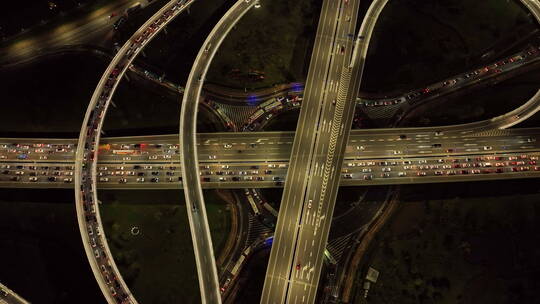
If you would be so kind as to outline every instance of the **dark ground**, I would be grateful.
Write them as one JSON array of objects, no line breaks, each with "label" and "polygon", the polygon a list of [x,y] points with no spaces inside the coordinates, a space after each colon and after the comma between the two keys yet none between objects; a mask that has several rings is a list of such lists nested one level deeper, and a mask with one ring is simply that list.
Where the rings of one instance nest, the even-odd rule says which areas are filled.
[{"label": "dark ground", "polygon": [[[536,292],[540,286],[538,275],[540,271],[540,250],[538,246],[540,239],[536,232],[540,227],[540,193],[537,179],[443,184],[402,186],[400,207],[371,245],[370,252],[359,275],[363,275],[369,266],[380,271],[379,281],[371,288],[368,303],[535,303],[540,299]],[[357,303],[363,303],[359,300],[363,292],[357,289]]]}]

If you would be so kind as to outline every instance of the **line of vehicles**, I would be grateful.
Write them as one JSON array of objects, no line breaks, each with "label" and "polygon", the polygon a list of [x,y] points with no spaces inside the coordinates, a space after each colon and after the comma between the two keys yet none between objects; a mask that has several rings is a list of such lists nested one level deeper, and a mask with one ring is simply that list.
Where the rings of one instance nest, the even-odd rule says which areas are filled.
[{"label": "line of vehicles", "polygon": [[[441,158],[428,161],[427,159],[415,160],[372,161],[348,162],[347,167],[342,169],[342,177],[345,179],[358,179],[371,180],[377,176],[373,174],[380,174],[380,178],[402,177],[456,175],[502,173],[520,172],[529,171],[540,171],[540,167],[538,164],[538,155],[517,154],[513,155],[498,156],[496,155],[471,157],[449,158]],[[381,173],[373,173],[380,168]],[[353,170],[356,166],[361,168]]]},{"label": "line of vehicles", "polygon": [[[81,180],[80,189],[77,189],[82,200],[85,221],[87,226],[87,234],[90,244],[93,249],[95,259],[101,271],[101,276],[109,288],[110,294],[117,303],[133,303],[128,294],[129,290],[125,288],[122,279],[116,269],[112,267],[111,258],[107,256],[108,249],[105,237],[100,233],[101,225],[96,214],[97,204],[93,186],[97,182],[93,179],[96,178],[103,182],[109,181],[108,177],[98,177],[93,175],[93,167],[96,166],[95,157],[100,148],[97,145],[99,133],[98,132],[99,125],[103,118],[109,100],[120,80],[120,76],[131,62],[132,58],[162,25],[172,17],[174,12],[180,10],[185,1],[180,0],[162,14],[157,20],[152,23],[137,36],[134,36],[125,54],[111,70],[107,78],[101,88],[96,104],[89,114],[85,132]],[[127,182],[126,177],[121,177],[119,182]]]},{"label": "line of vehicles", "polygon": [[400,104],[406,101],[411,101],[411,103],[420,97],[427,94],[431,94],[441,89],[454,86],[457,83],[464,80],[468,81],[481,76],[481,75],[489,72],[498,73],[502,72],[501,68],[507,64],[521,61],[528,57],[536,57],[540,51],[540,46],[532,46],[518,53],[491,64],[457,76],[457,77],[439,82],[422,89],[408,92],[403,96],[391,99],[373,100],[367,100],[362,103],[368,107],[387,106]]},{"label": "line of vehicles", "polygon": [[[517,153],[513,154],[465,157],[461,156],[439,158],[419,158],[384,160],[345,160],[341,173],[343,179],[361,179],[370,180],[376,178],[471,174],[508,173],[516,172],[539,171],[538,154],[522,154]],[[96,171],[96,182],[101,184],[120,183],[181,183],[182,179],[180,167],[177,163],[157,164],[99,164]],[[200,166],[201,181],[204,183],[211,182],[270,182],[281,186],[286,176],[288,164],[283,162],[248,164],[208,164]],[[74,173],[72,165],[61,164],[31,163],[0,163],[0,181],[20,182],[59,183],[72,183]],[[82,180],[87,181],[91,178],[85,175]],[[88,184],[87,191],[92,190]]]}]

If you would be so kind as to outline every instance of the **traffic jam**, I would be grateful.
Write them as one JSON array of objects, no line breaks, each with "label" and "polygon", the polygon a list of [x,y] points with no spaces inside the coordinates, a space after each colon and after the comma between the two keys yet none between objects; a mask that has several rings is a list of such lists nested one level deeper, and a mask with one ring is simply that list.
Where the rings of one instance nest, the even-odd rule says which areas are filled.
[{"label": "traffic jam", "polygon": [[181,11],[186,1],[178,1],[168,5],[165,11],[139,34],[135,34],[131,41],[126,52],[110,70],[110,72],[102,86],[97,89],[101,91],[93,108],[87,118],[86,130],[83,137],[84,148],[83,152],[80,190],[84,213],[84,217],[87,227],[87,234],[96,262],[113,299],[118,303],[133,303],[119,273],[108,254],[109,250],[104,236],[101,231],[102,227],[97,208],[97,199],[95,191],[96,177],[93,173],[97,160],[97,149],[99,138],[99,130],[111,97],[123,74],[135,56],[153,36],[158,33],[160,28]]}]

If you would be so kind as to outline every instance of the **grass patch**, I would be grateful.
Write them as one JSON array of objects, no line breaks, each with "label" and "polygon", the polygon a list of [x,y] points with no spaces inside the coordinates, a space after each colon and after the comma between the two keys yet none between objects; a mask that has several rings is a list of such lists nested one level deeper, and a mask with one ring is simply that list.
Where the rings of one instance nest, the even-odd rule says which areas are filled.
[{"label": "grass patch", "polygon": [[[518,181],[503,181],[441,185],[432,185],[428,188],[416,186],[402,187],[401,207],[371,245],[371,249],[360,275],[364,276],[368,265],[380,271],[379,281],[371,287],[368,299],[370,303],[532,303],[538,300],[535,290],[539,287],[540,282],[536,279],[540,265],[538,257],[538,235],[532,232],[540,228],[540,194],[535,186],[537,181],[533,179]],[[363,293],[358,287],[357,298]]]},{"label": "grass patch", "polygon": [[473,1],[463,0],[441,1],[404,0],[400,1],[390,1],[382,13],[374,32],[372,44],[369,49],[365,75],[361,91],[386,93],[396,90],[406,90],[416,88],[440,79],[460,73],[478,63],[481,55],[498,40],[517,35],[516,29],[526,27],[531,31],[538,26],[518,1],[505,1],[495,0]]},{"label": "grass patch", "polygon": [[[196,303],[200,302],[197,276],[190,230],[182,191],[168,190],[162,191],[99,191],[103,202],[102,211],[106,233],[113,253],[120,270],[137,299],[142,303],[171,303],[183,298],[183,303]],[[205,196],[207,211],[216,255],[219,249],[224,245],[230,229],[230,215],[225,205],[213,191],[206,191]],[[131,229],[134,225],[140,228],[140,235],[131,235]]]},{"label": "grass patch", "polygon": [[[7,113],[0,122],[0,136],[9,137],[61,137],[72,138],[78,136],[87,107],[96,86],[106,67],[106,62],[88,53],[73,54],[45,57],[40,61],[14,69],[0,71],[0,86],[3,90],[3,97],[0,103],[3,112]],[[130,81],[123,79],[118,87],[113,99],[114,104],[109,107],[104,126],[108,136],[142,135],[149,134],[178,133],[181,97],[162,88],[142,81],[132,76]],[[202,106],[198,116],[198,132],[209,132],[223,130],[219,120]]]},{"label": "grass patch", "polygon": [[0,242],[2,246],[0,252],[2,263],[0,274],[3,283],[32,303],[57,304],[64,304],[73,303],[73,299],[77,299],[77,303],[86,304],[102,303],[104,299],[91,271],[83,248],[76,218],[73,190],[55,189],[0,189],[0,209],[2,216],[0,223]]},{"label": "grass patch", "polygon": [[[312,38],[315,34],[319,8],[316,3],[307,0],[293,1],[278,0],[271,3],[263,3],[261,7],[252,9],[240,20],[235,28],[230,32],[220,48],[209,70],[208,81],[218,83],[227,86],[252,89],[274,85],[272,84],[304,80],[310,56],[309,51]],[[245,76],[251,70],[264,72],[266,78],[261,81],[251,81]],[[241,77],[237,79],[232,78],[230,72],[234,69],[239,69]]]}]

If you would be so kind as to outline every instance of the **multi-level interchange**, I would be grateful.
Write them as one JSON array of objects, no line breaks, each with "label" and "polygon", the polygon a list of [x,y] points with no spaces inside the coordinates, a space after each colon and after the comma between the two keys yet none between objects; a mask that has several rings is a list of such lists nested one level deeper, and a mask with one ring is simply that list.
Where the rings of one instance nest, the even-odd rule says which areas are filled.
[{"label": "multi-level interchange", "polygon": [[[540,128],[503,130],[528,118],[540,109],[540,91],[521,107],[492,119],[468,124],[431,128],[415,128],[350,130],[360,82],[372,31],[387,0],[374,0],[364,17],[358,16],[359,0],[324,1],[307,79],[296,133],[278,132],[196,134],[196,111],[206,73],[214,55],[229,31],[257,1],[239,0],[230,8],[208,36],[193,65],[183,97],[180,121],[180,139],[175,135],[99,139],[108,106],[120,80],[138,54],[164,27],[194,2],[182,0],[169,2],[154,15],[130,38],[113,59],[103,75],[93,95],[85,116],[78,140],[42,139],[0,139],[0,187],[74,187],[79,227],[85,250],[94,275],[108,303],[137,303],[116,267],[103,230],[98,206],[97,186],[111,188],[184,188],[195,252],[202,301],[206,303],[221,303],[221,295],[201,188],[244,188],[283,187],[284,191],[264,286],[261,303],[314,303],[338,187],[344,185],[403,184],[540,177]],[[521,0],[539,21],[540,5],[537,0]],[[342,38],[355,31],[358,17],[364,20],[354,40]],[[366,106],[380,105],[366,101]]]}]

